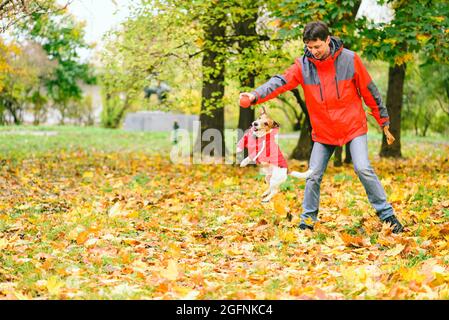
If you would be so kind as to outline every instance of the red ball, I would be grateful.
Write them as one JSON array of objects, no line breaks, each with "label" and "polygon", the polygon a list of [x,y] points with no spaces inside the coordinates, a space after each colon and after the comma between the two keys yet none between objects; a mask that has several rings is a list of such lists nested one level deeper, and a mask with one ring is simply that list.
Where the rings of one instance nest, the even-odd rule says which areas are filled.
[{"label": "red ball", "polygon": [[252,104],[250,98],[248,96],[244,95],[240,98],[240,106],[244,108],[248,108]]}]

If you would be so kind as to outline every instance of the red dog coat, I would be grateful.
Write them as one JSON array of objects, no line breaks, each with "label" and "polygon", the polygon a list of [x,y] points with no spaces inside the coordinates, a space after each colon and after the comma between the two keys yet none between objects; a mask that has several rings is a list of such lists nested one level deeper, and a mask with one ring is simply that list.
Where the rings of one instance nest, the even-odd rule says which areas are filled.
[{"label": "red dog coat", "polygon": [[279,129],[275,128],[271,130],[264,136],[260,138],[256,137],[255,134],[254,128],[250,128],[238,143],[237,147],[242,150],[246,147],[248,149],[249,157],[257,163],[267,163],[275,165],[282,168],[287,168],[287,162],[284,157],[278,145],[275,141],[275,138],[278,133]]}]

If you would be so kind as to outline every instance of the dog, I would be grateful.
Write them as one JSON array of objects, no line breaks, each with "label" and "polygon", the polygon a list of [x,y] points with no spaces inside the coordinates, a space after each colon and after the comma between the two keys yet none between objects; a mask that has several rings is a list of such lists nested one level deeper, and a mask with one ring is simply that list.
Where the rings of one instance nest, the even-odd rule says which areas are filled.
[{"label": "dog", "polygon": [[239,166],[244,167],[251,163],[262,164],[262,173],[265,174],[265,182],[270,186],[262,195],[262,202],[267,203],[272,199],[274,195],[278,193],[280,185],[287,180],[288,174],[299,179],[305,179],[311,175],[313,171],[310,169],[305,172],[301,172],[293,171],[289,172],[287,162],[282,153],[276,141],[277,136],[280,127],[278,123],[270,118],[266,112],[262,112],[259,118],[253,122],[251,126],[237,144],[237,153],[241,152],[247,147],[249,156],[242,160]]}]

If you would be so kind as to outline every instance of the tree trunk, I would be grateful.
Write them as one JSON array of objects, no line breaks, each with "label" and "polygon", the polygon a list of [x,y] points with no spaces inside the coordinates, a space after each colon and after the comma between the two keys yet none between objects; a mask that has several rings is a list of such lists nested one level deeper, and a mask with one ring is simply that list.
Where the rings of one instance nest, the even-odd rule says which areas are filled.
[{"label": "tree trunk", "polygon": [[345,147],[345,158],[344,163],[349,164],[352,162],[352,157],[350,151],[349,144],[346,144]]},{"label": "tree trunk", "polygon": [[[224,57],[225,51],[223,47],[224,45],[225,29],[223,21],[224,17],[220,16],[212,21],[209,20],[207,25],[204,26],[205,38],[205,45],[202,61],[202,72],[203,76],[201,109],[200,118],[200,131],[198,135],[194,150],[195,153],[204,152],[206,147],[212,144],[214,150],[213,154],[205,154],[205,156],[224,157],[225,153],[224,122],[224,108],[222,99],[224,94]],[[205,134],[208,129],[213,129],[216,131],[209,131]]]},{"label": "tree trunk", "polygon": [[20,113],[20,107],[16,107],[17,105],[17,103],[13,100],[11,99],[6,101],[5,106],[6,110],[8,110],[13,119],[13,122],[15,125],[19,125],[23,122],[22,121]]},{"label": "tree trunk", "polygon": [[294,149],[290,157],[294,159],[301,160],[309,160],[313,145],[311,137],[311,129],[310,120],[307,114],[301,126],[300,136],[298,142],[298,143]]},{"label": "tree trunk", "polygon": [[309,117],[305,102],[301,97],[297,88],[290,90],[294,95],[301,109],[305,115],[305,117],[302,123],[301,128],[299,140],[290,157],[294,159],[301,160],[309,160],[313,144],[311,137],[311,132],[312,128],[311,126]]},{"label": "tree trunk", "polygon": [[19,110],[11,109],[12,110],[13,110],[12,114],[15,126],[16,125],[20,125],[22,123],[21,119],[20,112]]},{"label": "tree trunk", "polygon": [[390,66],[389,71],[389,75],[386,105],[390,119],[390,131],[396,140],[392,145],[387,145],[386,137],[384,133],[383,134],[382,144],[380,152],[380,157],[392,157],[397,158],[402,157],[401,150],[401,114],[403,102],[403,93],[405,76],[406,64]]},{"label": "tree trunk", "polygon": [[301,125],[303,122],[305,118],[305,114],[303,113],[301,113],[301,114],[294,125],[293,130],[296,131],[300,131],[301,129]]},{"label": "tree trunk", "polygon": [[[244,60],[244,55],[245,49],[251,51],[256,47],[257,43],[255,39],[251,39],[251,36],[257,37],[256,29],[257,13],[253,14],[255,15],[247,18],[244,18],[236,23],[235,28],[236,36],[241,37],[239,41],[239,53]],[[255,112],[253,108],[243,108],[239,107],[239,115],[238,128],[243,132],[250,127],[255,118]],[[240,84],[243,90],[248,90],[248,88],[254,88],[256,75],[253,70],[247,71],[248,65],[244,70],[240,70]]]},{"label": "tree trunk", "polygon": [[59,125],[65,125],[65,123],[67,107],[65,104],[66,103],[62,103],[61,109],[60,107],[59,109],[61,117],[59,123]]},{"label": "tree trunk", "polygon": [[343,147],[342,147],[339,146],[335,148],[334,155],[334,165],[335,167],[339,167],[343,165],[342,156]]},{"label": "tree trunk", "polygon": [[[303,119],[304,115],[304,113],[300,112],[298,112],[297,107],[296,105],[292,105],[286,98],[281,95],[277,97],[277,99],[283,102],[285,107],[281,107],[281,109],[284,113],[286,117],[289,121],[294,129],[294,131],[299,131],[301,127],[301,123]],[[294,115],[293,121],[288,113],[288,108],[293,111]]]},{"label": "tree trunk", "polygon": [[[335,148],[334,157],[334,166],[337,167],[338,167],[343,165],[343,160],[342,156],[343,152],[343,146],[341,147],[337,147]],[[344,163],[346,164],[350,164],[352,161],[351,153],[350,152],[349,143],[345,145],[344,144],[345,150],[345,158]]]}]

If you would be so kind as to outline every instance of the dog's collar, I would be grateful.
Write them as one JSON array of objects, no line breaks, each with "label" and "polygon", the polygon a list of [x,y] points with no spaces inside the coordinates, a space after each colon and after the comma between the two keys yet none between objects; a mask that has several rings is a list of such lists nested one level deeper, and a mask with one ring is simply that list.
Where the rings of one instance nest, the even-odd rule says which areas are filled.
[{"label": "dog's collar", "polygon": [[274,129],[270,129],[269,131],[264,134],[264,135],[259,137],[253,129],[252,133],[253,137],[255,137],[257,139],[266,137],[270,135],[270,134],[273,130]]}]

